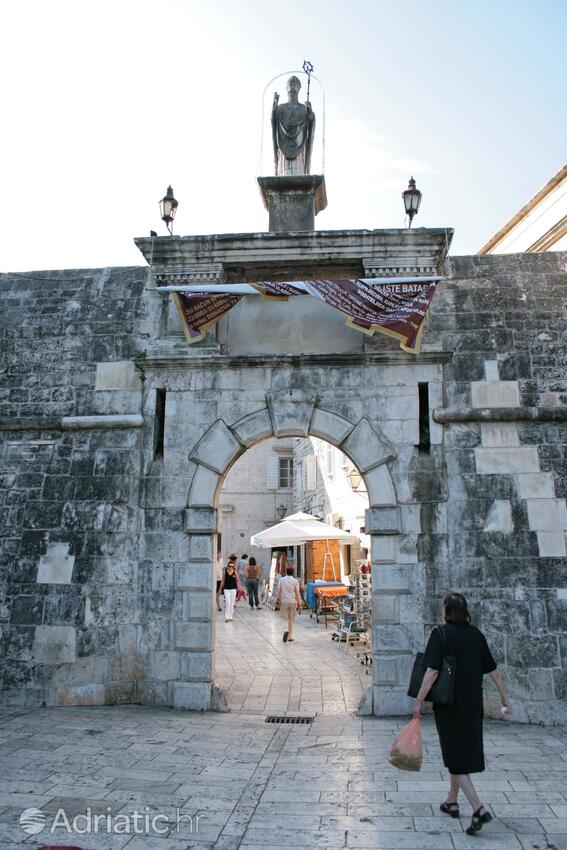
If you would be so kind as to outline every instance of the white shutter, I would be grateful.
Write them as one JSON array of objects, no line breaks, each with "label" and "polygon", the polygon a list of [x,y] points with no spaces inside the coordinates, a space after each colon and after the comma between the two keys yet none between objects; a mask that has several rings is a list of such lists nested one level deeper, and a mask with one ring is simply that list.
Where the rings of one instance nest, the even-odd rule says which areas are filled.
[{"label": "white shutter", "polygon": [[328,444],[327,447],[326,463],[327,467],[327,474],[330,478],[335,476],[336,466],[335,450],[332,445]]},{"label": "white shutter", "polygon": [[295,498],[299,499],[302,493],[303,475],[303,465],[300,461],[297,466],[295,477]]},{"label": "white shutter", "polygon": [[314,491],[316,488],[316,460],[315,456],[311,455],[306,458],[307,466],[307,472],[306,491]]},{"label": "white shutter", "polygon": [[268,490],[276,490],[278,487],[279,459],[277,456],[272,456],[268,458],[267,469],[267,479],[266,486]]}]

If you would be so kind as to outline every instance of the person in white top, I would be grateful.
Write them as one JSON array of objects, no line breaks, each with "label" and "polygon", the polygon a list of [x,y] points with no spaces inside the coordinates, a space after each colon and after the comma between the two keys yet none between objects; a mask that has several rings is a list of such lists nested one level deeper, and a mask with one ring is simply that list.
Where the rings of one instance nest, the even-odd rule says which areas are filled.
[{"label": "person in white top", "polygon": [[287,621],[287,629],[283,634],[283,642],[293,641],[293,627],[297,611],[301,609],[302,602],[299,590],[299,583],[295,576],[294,567],[288,566],[286,570],[286,575],[280,579],[277,587],[276,602],[280,602],[280,612],[283,619]]},{"label": "person in white top", "polygon": [[223,569],[224,563],[220,552],[218,552],[216,560],[214,565],[215,569],[216,589],[216,594],[217,610],[221,612],[220,599],[220,589],[222,581],[223,575]]}]

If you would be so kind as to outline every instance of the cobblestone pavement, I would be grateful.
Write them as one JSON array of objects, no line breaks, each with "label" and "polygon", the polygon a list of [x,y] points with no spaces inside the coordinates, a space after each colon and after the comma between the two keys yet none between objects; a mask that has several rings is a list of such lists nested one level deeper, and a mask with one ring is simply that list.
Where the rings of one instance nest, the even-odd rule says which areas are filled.
[{"label": "cobblestone pavement", "polygon": [[[359,718],[353,715],[319,715],[311,725],[267,725],[261,713],[195,714],[133,706],[95,708],[50,708],[24,712],[4,711],[0,716],[1,777],[0,786],[0,850],[72,844],[85,850],[213,850],[306,848],[396,850],[542,850],[547,847],[567,850],[567,729],[519,726],[507,721],[486,722],[487,771],[478,778],[481,796],[497,818],[475,838],[465,835],[470,809],[462,803],[462,821],[450,819],[438,811],[447,786],[431,717],[424,720],[425,761],[421,773],[403,773],[388,765],[387,754],[394,735],[405,721],[385,718]],[[98,834],[67,834],[65,822],[55,835],[48,832],[58,808],[64,809],[69,824],[89,807],[92,813],[112,814],[114,829],[130,824],[131,833],[106,834],[106,820],[100,821]],[[35,806],[47,816],[44,832],[27,838],[18,823],[21,811]],[[144,834],[145,821],[160,815],[153,832]],[[84,829],[85,818],[75,824]]]},{"label": "cobblestone pavement", "polygon": [[329,620],[327,629],[306,611],[296,618],[293,643],[283,644],[284,623],[279,614],[271,610],[251,610],[247,602],[236,604],[234,622],[225,623],[223,613],[218,613],[217,636],[216,680],[222,687],[230,709],[240,711],[270,713],[343,714],[357,710],[363,692],[371,683],[371,678],[356,656],[356,642],[345,651],[345,642],[340,645],[331,639],[337,619]]}]

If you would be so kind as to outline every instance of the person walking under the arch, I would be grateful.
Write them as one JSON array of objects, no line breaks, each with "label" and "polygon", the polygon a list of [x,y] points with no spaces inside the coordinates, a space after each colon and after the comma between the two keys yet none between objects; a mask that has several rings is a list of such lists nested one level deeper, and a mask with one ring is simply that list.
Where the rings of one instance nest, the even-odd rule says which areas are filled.
[{"label": "person walking under the arch", "polygon": [[276,601],[280,603],[280,612],[283,619],[287,621],[287,628],[283,634],[283,642],[293,641],[293,627],[297,611],[301,609],[302,602],[299,587],[299,583],[295,576],[295,569],[289,565],[286,570],[286,575],[280,578],[277,588]]},{"label": "person walking under the arch", "polygon": [[250,557],[247,565],[245,569],[246,588],[248,593],[248,599],[251,610],[256,606],[256,609],[260,609],[258,588],[262,573],[262,566],[257,563],[255,557]]},{"label": "person walking under the arch", "polygon": [[223,561],[222,556],[220,552],[218,552],[214,567],[215,567],[216,593],[216,597],[217,609],[220,613],[221,610],[220,601],[220,591],[222,582],[223,574]]},{"label": "person walking under the arch", "polygon": [[[447,798],[440,806],[440,810],[454,818],[459,818],[458,793],[462,790],[473,810],[472,821],[466,831],[470,836],[478,832],[492,819],[492,814],[482,805],[469,774],[485,771],[483,741],[483,697],[482,684],[484,674],[489,673],[499,691],[503,714],[509,716],[513,711],[499,671],[482,632],[472,625],[465,597],[458,593],[451,593],[445,597],[443,607],[445,625],[435,628],[429,638],[424,659],[426,670],[415,704],[413,715],[418,718],[425,698],[442,669],[444,656],[453,656],[455,660],[454,702],[447,704],[433,703],[435,720],[444,763],[450,774],[450,786]],[[438,632],[443,628],[443,636]]]},{"label": "person walking under the arch", "polygon": [[247,554],[242,554],[237,564],[237,569],[238,575],[241,585],[245,585],[246,581],[246,569],[249,562]]},{"label": "person walking under the arch", "polygon": [[225,622],[233,621],[234,607],[238,583],[238,579],[236,571],[236,565],[234,561],[229,561],[222,580],[220,590],[224,593],[225,607]]}]

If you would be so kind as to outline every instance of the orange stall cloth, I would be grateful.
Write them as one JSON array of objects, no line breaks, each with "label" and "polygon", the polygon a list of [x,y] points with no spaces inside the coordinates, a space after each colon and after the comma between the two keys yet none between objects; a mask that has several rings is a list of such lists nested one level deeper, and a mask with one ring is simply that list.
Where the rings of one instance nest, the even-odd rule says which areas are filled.
[{"label": "orange stall cloth", "polygon": [[348,589],[345,585],[337,585],[335,586],[319,587],[315,587],[314,590],[315,594],[320,597],[324,597],[328,598],[333,597],[341,597],[347,595]]},{"label": "orange stall cloth", "polygon": [[328,605],[332,605],[332,611],[337,612],[338,608],[336,600],[347,595],[348,591],[348,587],[344,585],[333,585],[335,586],[315,587],[314,591],[317,598],[316,618],[318,624],[320,614],[324,614],[325,628],[327,628],[327,619],[329,611]]}]

